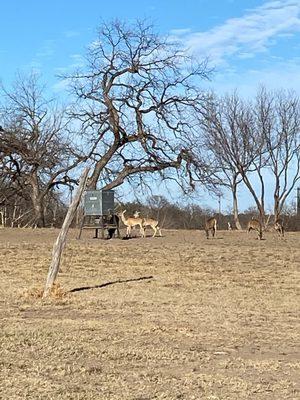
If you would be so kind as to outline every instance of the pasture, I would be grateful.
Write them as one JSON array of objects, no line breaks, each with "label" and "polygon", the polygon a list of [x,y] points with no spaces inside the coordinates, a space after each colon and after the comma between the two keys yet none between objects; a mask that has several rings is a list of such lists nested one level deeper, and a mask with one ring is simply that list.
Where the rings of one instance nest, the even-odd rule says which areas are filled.
[{"label": "pasture", "polygon": [[52,246],[59,230],[1,229],[0,234],[1,259],[0,265],[0,399],[15,399],[98,399],[147,400],[154,399],[267,400],[298,399],[300,395],[299,372],[299,295],[300,233],[287,233],[285,240],[280,240],[272,233],[266,234],[266,240],[258,241],[255,233],[218,232],[216,239],[206,240],[204,231],[163,231],[164,238],[154,238],[104,241],[91,239],[92,232],[85,231],[81,241],[75,240],[76,231],[70,232],[58,280],[60,287],[55,298],[46,300],[35,297],[36,290],[43,288],[50,261]]}]

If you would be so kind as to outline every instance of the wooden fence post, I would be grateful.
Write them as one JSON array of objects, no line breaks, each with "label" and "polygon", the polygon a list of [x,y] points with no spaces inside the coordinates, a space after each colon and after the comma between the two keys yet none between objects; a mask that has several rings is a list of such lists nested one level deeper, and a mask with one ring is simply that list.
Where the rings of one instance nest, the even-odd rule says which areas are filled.
[{"label": "wooden fence post", "polygon": [[84,190],[86,186],[87,179],[89,168],[86,168],[81,176],[78,188],[76,193],[71,203],[63,223],[61,230],[53,247],[52,256],[52,261],[48,273],[44,291],[43,298],[48,296],[54,283],[58,273],[61,259],[61,255],[63,250],[65,246],[67,234],[71,223],[75,214],[81,199]]}]

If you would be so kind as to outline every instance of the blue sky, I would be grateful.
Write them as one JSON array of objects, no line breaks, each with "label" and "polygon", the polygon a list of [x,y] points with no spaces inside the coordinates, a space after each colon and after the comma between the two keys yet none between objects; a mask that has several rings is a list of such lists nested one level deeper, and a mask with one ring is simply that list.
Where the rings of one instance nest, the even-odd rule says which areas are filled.
[{"label": "blue sky", "polygon": [[[63,86],[56,76],[71,70],[75,67],[81,65],[86,46],[95,38],[97,26],[104,20],[115,18],[129,21],[138,18],[147,18],[154,23],[158,31],[163,34],[170,34],[180,41],[201,59],[205,56],[209,57],[211,64],[216,68],[210,85],[222,93],[237,88],[244,96],[252,96],[261,82],[270,88],[291,88],[300,93],[300,0],[130,0],[124,1],[68,0],[11,0],[1,2],[0,69],[0,79],[6,86],[10,85],[18,71],[25,72],[34,69],[39,72],[49,88],[58,97],[63,95]],[[245,207],[251,204],[250,197],[242,192],[242,205]]]}]

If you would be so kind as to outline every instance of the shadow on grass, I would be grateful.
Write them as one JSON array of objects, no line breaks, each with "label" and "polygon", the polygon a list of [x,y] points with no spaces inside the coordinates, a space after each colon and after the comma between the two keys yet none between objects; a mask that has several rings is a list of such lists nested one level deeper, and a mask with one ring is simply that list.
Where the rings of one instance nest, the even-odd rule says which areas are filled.
[{"label": "shadow on grass", "polygon": [[99,285],[82,287],[72,289],[68,292],[71,293],[81,291],[94,289],[99,288],[101,288],[112,285],[117,284],[127,283],[132,282],[136,282],[144,280],[148,280],[153,279],[153,276],[147,276],[143,277],[135,278],[123,280],[118,280],[110,282],[107,282]]},{"label": "shadow on grass", "polygon": [[[145,238],[143,238],[140,236],[135,236],[129,237],[125,236],[120,239],[124,240],[128,240],[139,239],[152,238],[154,237],[153,236],[149,234],[150,235],[146,235]],[[163,236],[155,236],[154,238],[163,238],[166,236],[161,235]]]}]

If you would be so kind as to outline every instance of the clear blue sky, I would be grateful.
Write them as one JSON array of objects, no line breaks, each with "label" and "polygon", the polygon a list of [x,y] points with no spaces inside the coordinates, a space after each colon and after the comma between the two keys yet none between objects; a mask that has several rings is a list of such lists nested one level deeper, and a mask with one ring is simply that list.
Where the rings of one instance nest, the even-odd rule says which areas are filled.
[{"label": "clear blue sky", "polygon": [[[158,32],[174,35],[198,57],[208,56],[215,67],[215,72],[211,84],[220,93],[236,88],[244,95],[253,95],[260,82],[271,88],[281,87],[294,89],[300,93],[300,0],[129,0],[125,1],[77,0],[2,0],[0,8],[1,19],[0,52],[0,79],[4,84],[9,86],[18,71],[26,72],[34,69],[38,71],[51,90],[59,97],[63,92],[63,86],[56,76],[81,64],[85,47],[94,39],[97,26],[104,20],[116,18],[129,21],[138,18],[147,18],[156,25]],[[243,195],[243,205],[247,206],[248,197]]]}]

